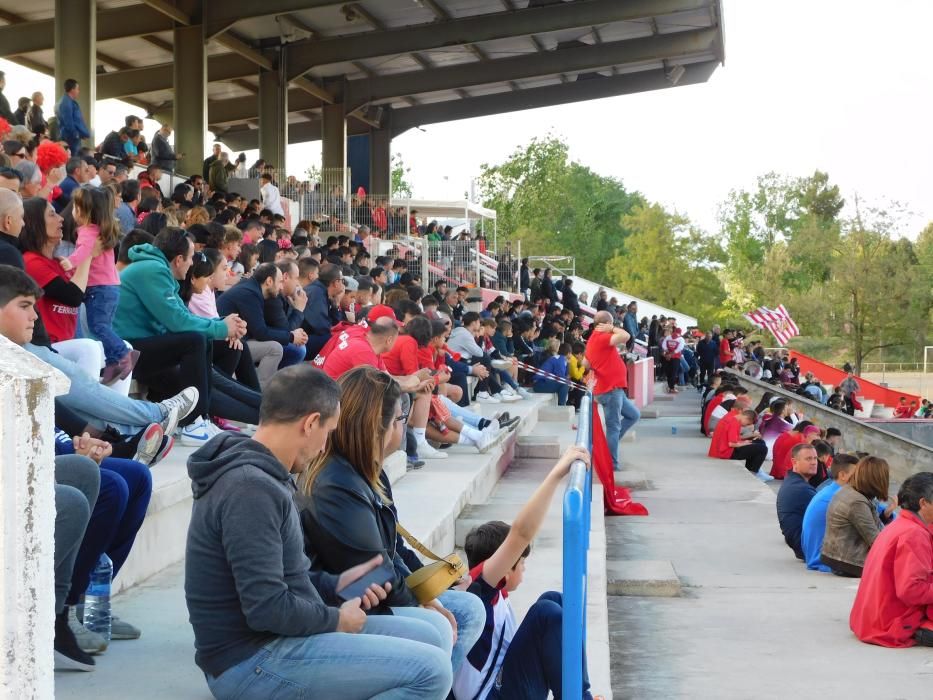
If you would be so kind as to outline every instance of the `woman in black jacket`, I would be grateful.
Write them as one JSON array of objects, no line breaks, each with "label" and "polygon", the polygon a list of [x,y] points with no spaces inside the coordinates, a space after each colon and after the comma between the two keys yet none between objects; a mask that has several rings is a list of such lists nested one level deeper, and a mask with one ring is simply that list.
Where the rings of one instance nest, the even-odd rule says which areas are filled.
[{"label": "woman in black jacket", "polygon": [[385,456],[398,449],[404,436],[405,415],[401,411],[401,390],[393,378],[371,366],[359,366],[347,372],[338,379],[342,392],[339,422],[323,453],[300,479],[296,499],[305,539],[305,548],[313,567],[334,573],[382,554],[392,562],[395,572],[388,598],[371,613],[400,615],[423,620],[435,626],[448,651],[452,650],[454,671],[482,632],[485,613],[477,596],[459,591],[448,591],[422,607],[404,580],[410,573],[396,527],[396,513],[383,479],[382,464]]}]

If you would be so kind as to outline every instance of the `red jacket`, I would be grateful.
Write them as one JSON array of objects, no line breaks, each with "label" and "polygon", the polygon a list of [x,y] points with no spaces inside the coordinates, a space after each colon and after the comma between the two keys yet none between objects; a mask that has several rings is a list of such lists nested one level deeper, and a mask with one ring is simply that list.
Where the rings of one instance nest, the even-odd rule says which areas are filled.
[{"label": "red jacket", "polygon": [[709,423],[713,410],[717,407],[724,401],[725,393],[720,393],[722,394],[715,395],[708,403],[704,413],[702,425],[704,434],[710,436],[709,427]]},{"label": "red jacket", "polygon": [[398,336],[392,348],[381,356],[389,373],[395,376],[405,376],[414,374],[419,370],[418,355],[418,347],[417,342],[413,337],[403,334]]},{"label": "red jacket", "polygon": [[909,647],[915,644],[913,636],[918,627],[933,628],[933,529],[912,512],[901,510],[896,519],[882,530],[869,551],[850,617],[850,628],[861,641],[888,647]]},{"label": "red jacket", "polygon": [[783,479],[791,468],[791,452],[794,446],[803,442],[805,438],[802,433],[792,431],[781,434],[775,441],[772,448],[772,466],[770,472],[771,476],[777,479]]},{"label": "red jacket", "polygon": [[738,419],[738,411],[732,410],[718,422],[713,433],[708,453],[709,457],[724,459],[731,459],[733,456],[734,448],[729,444],[741,441],[740,435],[741,429]]},{"label": "red jacket", "polygon": [[731,361],[734,357],[734,353],[732,350],[730,342],[727,338],[721,338],[719,350],[719,359],[721,367],[725,367],[727,362]]}]

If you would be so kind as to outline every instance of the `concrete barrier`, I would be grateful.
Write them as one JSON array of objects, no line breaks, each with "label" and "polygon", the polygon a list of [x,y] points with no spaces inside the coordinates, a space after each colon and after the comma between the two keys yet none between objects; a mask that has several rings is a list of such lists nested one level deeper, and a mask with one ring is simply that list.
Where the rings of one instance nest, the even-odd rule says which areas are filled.
[{"label": "concrete barrier", "polygon": [[901,482],[911,475],[923,471],[929,471],[933,462],[933,449],[912,440],[879,427],[877,423],[854,418],[790,391],[752,378],[733,370],[723,370],[736,376],[757,402],[766,390],[795,402],[807,417],[822,427],[837,427],[843,434],[843,449],[850,452],[863,451],[884,457],[890,465],[892,482]]}]

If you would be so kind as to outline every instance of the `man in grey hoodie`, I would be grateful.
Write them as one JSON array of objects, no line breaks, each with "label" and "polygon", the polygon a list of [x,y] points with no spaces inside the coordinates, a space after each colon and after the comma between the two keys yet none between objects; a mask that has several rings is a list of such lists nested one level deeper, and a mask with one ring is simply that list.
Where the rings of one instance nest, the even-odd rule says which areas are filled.
[{"label": "man in grey hoodie", "polygon": [[[188,468],[195,497],[187,542],[185,590],[190,619],[195,635],[196,659],[215,698],[323,697],[358,698],[419,698],[443,700],[451,687],[451,662],[444,654],[435,628],[419,620],[390,616],[366,616],[365,611],[387,597],[386,587],[374,584],[362,596],[342,601],[338,591],[379,565],[379,557],[336,576],[312,569],[305,553],[299,516],[293,500],[295,489],[292,474],[301,473],[323,450],[329,433],[338,425],[340,386],[320,371],[304,363],[279,371],[264,389],[259,426],[253,438],[231,433],[219,434],[189,457]],[[394,636],[391,642],[378,635]]]}]

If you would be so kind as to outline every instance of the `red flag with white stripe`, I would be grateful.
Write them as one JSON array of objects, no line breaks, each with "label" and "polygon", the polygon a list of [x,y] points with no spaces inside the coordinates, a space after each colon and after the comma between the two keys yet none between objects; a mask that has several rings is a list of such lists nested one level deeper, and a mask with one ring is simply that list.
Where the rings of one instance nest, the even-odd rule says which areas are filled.
[{"label": "red flag with white stripe", "polygon": [[767,330],[772,334],[777,342],[783,347],[791,338],[800,334],[799,329],[784,305],[780,305],[773,310],[763,306],[751,312],[744,314],[744,317],[756,327]]}]

